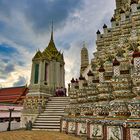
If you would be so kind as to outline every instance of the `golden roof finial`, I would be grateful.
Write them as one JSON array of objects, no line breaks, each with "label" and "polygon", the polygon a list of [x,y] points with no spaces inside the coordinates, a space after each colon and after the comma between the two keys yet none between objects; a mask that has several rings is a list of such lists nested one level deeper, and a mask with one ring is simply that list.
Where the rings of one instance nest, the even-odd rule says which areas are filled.
[{"label": "golden roof finial", "polygon": [[51,31],[52,29],[51,34],[51,40],[53,40],[53,19],[52,21],[52,25],[51,29],[52,27]]}]

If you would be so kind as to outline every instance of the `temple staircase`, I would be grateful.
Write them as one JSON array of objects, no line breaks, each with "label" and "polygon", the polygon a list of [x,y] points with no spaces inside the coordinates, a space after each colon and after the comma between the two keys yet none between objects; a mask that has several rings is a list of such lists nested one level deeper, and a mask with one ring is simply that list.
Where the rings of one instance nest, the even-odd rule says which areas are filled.
[{"label": "temple staircase", "polygon": [[33,125],[33,130],[39,130],[56,131],[60,131],[60,118],[65,115],[66,115],[68,114],[64,112],[64,109],[67,104],[68,106],[70,102],[70,98],[68,97],[50,97],[50,98],[46,106],[46,108],[43,113],[39,114],[39,115],[35,121]]}]

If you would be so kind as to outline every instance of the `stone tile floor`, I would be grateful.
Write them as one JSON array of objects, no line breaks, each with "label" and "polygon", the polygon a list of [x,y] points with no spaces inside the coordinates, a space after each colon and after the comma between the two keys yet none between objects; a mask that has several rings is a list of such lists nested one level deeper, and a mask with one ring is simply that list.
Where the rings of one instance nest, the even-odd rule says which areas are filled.
[{"label": "stone tile floor", "polygon": [[65,133],[56,132],[40,131],[29,131],[19,130],[21,131],[16,131],[4,132],[0,132],[0,140],[81,140],[81,138],[79,138],[69,135],[63,134]]}]

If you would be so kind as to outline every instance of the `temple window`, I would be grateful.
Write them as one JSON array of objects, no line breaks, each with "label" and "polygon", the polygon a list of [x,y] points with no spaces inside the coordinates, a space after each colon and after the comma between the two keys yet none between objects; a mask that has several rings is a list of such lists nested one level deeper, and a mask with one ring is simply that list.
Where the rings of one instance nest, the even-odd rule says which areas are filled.
[{"label": "temple window", "polygon": [[49,64],[45,63],[45,75],[44,80],[47,81],[48,75],[48,65]]},{"label": "temple window", "polygon": [[35,64],[35,68],[34,79],[34,84],[37,84],[38,83],[39,75],[39,64]]}]

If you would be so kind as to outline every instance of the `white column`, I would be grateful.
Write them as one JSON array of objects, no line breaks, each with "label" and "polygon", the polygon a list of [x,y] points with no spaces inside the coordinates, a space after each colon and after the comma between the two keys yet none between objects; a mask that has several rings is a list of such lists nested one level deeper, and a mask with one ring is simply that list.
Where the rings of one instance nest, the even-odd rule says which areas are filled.
[{"label": "white column", "polygon": [[39,69],[40,73],[39,71],[40,75],[40,84],[43,84],[44,86],[44,81],[45,69],[45,62],[44,61],[42,62],[41,60],[40,65],[40,69],[39,67],[40,71]]},{"label": "white column", "polygon": [[35,72],[34,67],[34,62],[32,62],[32,66],[31,73],[30,83],[31,85],[34,84],[34,70]]},{"label": "white column", "polygon": [[52,62],[52,88],[54,89],[56,86],[56,68],[55,70],[56,64],[54,59]]},{"label": "white column", "polygon": [[49,71],[50,67],[50,64],[48,62],[47,71],[47,85],[51,84],[50,83],[50,79],[49,74],[50,76],[50,69]]},{"label": "white column", "polygon": [[65,87],[65,73],[64,64],[62,67],[62,86]]},{"label": "white column", "polygon": [[52,87],[53,75],[53,65],[52,61],[50,61],[49,68],[49,87]]},{"label": "white column", "polygon": [[38,77],[39,75],[38,80],[38,84],[41,84],[42,78],[42,61],[40,61],[39,66],[39,73]]},{"label": "white column", "polygon": [[54,87],[60,87],[61,86],[61,82],[60,75],[61,77],[60,68],[60,62],[56,62],[55,69],[55,74],[56,82],[55,80],[56,86]]},{"label": "white column", "polygon": [[62,64],[60,67],[60,85],[61,87],[65,87],[64,82],[64,66]]}]

